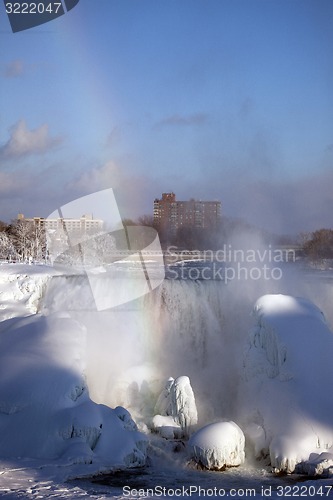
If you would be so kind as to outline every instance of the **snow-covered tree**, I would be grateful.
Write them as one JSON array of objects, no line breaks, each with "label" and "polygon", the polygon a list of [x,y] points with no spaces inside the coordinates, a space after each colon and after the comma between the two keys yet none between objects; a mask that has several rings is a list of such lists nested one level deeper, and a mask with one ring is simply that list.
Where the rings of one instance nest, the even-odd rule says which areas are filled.
[{"label": "snow-covered tree", "polygon": [[16,251],[19,260],[27,262],[28,261],[44,261],[46,257],[46,241],[44,228],[30,221],[21,220],[17,220],[10,226],[10,237]]},{"label": "snow-covered tree", "polygon": [[0,259],[4,259],[9,260],[16,258],[16,251],[12,240],[8,234],[4,231],[0,231]]},{"label": "snow-covered tree", "polygon": [[114,238],[111,233],[100,232],[93,234],[75,233],[69,234],[55,232],[48,235],[48,249],[49,257],[52,263],[60,263],[66,265],[83,267],[87,266],[92,267],[103,265],[111,261],[111,254],[115,247]]}]

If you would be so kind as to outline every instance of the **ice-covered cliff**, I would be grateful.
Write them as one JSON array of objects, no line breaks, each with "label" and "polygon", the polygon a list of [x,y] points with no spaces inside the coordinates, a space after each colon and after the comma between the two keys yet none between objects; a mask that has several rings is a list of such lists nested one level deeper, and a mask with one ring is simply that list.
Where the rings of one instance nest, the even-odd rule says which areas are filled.
[{"label": "ice-covered cliff", "polygon": [[303,463],[314,459],[324,452],[333,454],[333,399],[328,388],[333,371],[333,335],[326,322],[323,313],[312,303],[308,300],[291,296],[277,294],[263,296],[256,302],[253,313],[256,321],[256,325],[250,335],[244,358],[244,379],[240,393],[240,405],[243,411],[245,423],[257,424],[263,429],[265,436],[264,441],[260,436],[262,452],[269,453],[272,465],[278,471],[293,472],[299,463],[298,470],[306,469]]},{"label": "ice-covered cliff", "polygon": [[65,312],[61,311],[46,315],[37,312],[42,306],[45,288],[54,275],[52,269],[15,266],[8,266],[7,270],[1,266],[0,363],[0,454],[1,458],[29,457],[45,459],[60,459],[65,463],[89,463],[93,462],[115,466],[132,466],[145,464],[147,443],[146,437],[136,430],[135,425],[131,430],[115,410],[91,400],[86,379],[87,330],[85,326]]}]

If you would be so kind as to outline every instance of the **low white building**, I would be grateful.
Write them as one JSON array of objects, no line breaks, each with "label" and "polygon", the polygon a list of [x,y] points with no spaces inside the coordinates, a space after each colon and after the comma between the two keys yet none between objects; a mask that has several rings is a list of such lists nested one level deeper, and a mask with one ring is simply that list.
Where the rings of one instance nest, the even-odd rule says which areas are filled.
[{"label": "low white building", "polygon": [[104,221],[100,219],[94,219],[92,214],[85,214],[78,218],[47,218],[39,217],[27,218],[22,214],[18,214],[17,219],[23,221],[29,222],[40,228],[44,228],[46,230],[62,230],[66,233],[95,233],[103,230],[104,226]]}]

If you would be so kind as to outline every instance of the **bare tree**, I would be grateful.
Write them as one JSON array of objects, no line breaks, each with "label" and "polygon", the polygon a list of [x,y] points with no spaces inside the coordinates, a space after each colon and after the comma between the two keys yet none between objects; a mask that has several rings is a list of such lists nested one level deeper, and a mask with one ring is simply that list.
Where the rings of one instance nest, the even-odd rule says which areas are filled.
[{"label": "bare tree", "polygon": [[137,225],[137,222],[136,222],[129,218],[124,218],[126,219],[122,219],[122,222],[123,226],[132,226]]},{"label": "bare tree", "polygon": [[16,220],[10,227],[9,233],[16,251],[19,260],[26,262],[31,261],[45,261],[46,255],[46,244],[45,231],[43,227],[34,223],[34,222],[22,220]]},{"label": "bare tree", "polygon": [[58,232],[48,236],[48,250],[51,263],[61,264],[66,266],[83,267],[87,266],[92,267],[101,265],[111,261],[111,255],[112,251],[115,247],[115,241],[112,233],[97,232],[93,234],[86,235],[82,233],[64,235]]},{"label": "bare tree", "polygon": [[0,232],[6,231],[8,227],[8,225],[4,222],[0,220]]},{"label": "bare tree", "polygon": [[60,226],[56,229],[46,229],[46,247],[47,245],[46,254],[47,258],[49,262],[53,265],[56,260],[59,262],[62,258],[61,256],[66,252],[69,246],[68,241],[68,236],[63,227],[64,226]]},{"label": "bare tree", "polygon": [[143,226],[155,227],[154,217],[150,215],[143,215],[138,218],[137,224]]},{"label": "bare tree", "polygon": [[312,233],[304,243],[303,246],[304,253],[308,256],[313,259],[333,259],[333,229],[321,229]]},{"label": "bare tree", "polygon": [[16,250],[13,244],[13,242],[9,235],[4,231],[0,231],[0,259],[11,260],[16,258]]}]

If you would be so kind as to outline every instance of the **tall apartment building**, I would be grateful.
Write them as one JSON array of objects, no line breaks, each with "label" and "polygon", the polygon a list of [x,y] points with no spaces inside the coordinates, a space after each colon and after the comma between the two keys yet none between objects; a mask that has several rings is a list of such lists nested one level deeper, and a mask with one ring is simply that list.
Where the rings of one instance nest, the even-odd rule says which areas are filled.
[{"label": "tall apartment building", "polygon": [[177,230],[182,227],[187,227],[207,229],[215,228],[221,217],[221,201],[201,201],[192,199],[188,201],[177,201],[175,193],[163,193],[161,199],[154,199],[154,222],[160,230],[169,232],[171,234],[175,234]]}]

